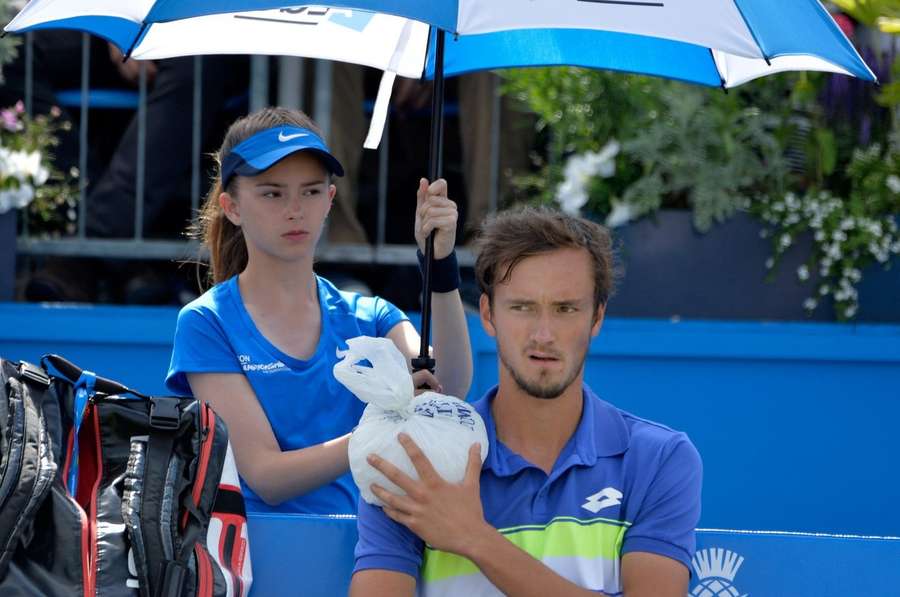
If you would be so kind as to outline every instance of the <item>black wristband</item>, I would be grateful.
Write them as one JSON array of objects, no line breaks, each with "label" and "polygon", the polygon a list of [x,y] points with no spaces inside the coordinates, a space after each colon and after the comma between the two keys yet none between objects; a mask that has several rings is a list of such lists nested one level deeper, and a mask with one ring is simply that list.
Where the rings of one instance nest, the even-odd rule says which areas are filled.
[{"label": "black wristband", "polygon": [[[443,259],[433,261],[431,269],[431,282],[432,292],[443,293],[451,292],[458,289],[460,285],[460,275],[455,250]],[[417,250],[417,257],[419,264],[420,271],[424,272],[425,262],[425,257],[421,251]]]}]

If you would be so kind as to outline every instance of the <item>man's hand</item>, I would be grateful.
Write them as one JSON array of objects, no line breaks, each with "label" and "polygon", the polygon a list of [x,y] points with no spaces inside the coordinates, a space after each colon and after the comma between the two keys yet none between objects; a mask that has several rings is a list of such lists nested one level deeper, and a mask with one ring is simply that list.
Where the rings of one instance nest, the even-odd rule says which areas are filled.
[{"label": "man's hand", "polygon": [[480,446],[476,443],[469,448],[467,468],[463,482],[458,484],[449,483],[440,477],[424,454],[408,435],[400,433],[398,439],[410,458],[419,476],[419,481],[414,480],[385,460],[373,454],[368,456],[368,462],[407,493],[404,497],[388,491],[377,484],[371,486],[373,493],[385,503],[383,510],[391,519],[406,526],[428,544],[436,549],[468,557],[467,550],[486,534],[492,534],[494,530],[484,519],[479,487],[481,469]]}]

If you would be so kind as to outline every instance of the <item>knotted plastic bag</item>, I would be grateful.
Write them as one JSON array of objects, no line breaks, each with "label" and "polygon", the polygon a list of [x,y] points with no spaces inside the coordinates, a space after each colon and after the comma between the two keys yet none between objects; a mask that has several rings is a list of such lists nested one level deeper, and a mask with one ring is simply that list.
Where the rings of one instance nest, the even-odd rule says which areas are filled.
[{"label": "knotted plastic bag", "polygon": [[403,491],[367,462],[366,457],[374,452],[414,479],[419,479],[415,468],[396,436],[401,432],[408,434],[427,457],[438,474],[449,482],[458,483],[464,479],[469,447],[477,441],[481,446],[482,463],[487,455],[487,437],[483,420],[471,405],[455,397],[427,391],[416,396],[412,377],[408,370],[405,357],[390,339],[362,336],[346,341],[349,348],[333,370],[335,377],[356,396],[368,404],[349,442],[349,460],[352,476],[366,502],[380,506],[384,505],[371,491],[370,486],[374,483],[403,496]]}]

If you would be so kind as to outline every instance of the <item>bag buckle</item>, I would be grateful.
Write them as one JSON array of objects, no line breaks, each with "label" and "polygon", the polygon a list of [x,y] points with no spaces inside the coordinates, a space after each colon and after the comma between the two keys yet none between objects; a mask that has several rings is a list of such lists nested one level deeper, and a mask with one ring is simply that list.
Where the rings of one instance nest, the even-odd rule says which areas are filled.
[{"label": "bag buckle", "polygon": [[174,430],[178,428],[180,417],[179,403],[178,399],[169,397],[150,397],[150,423],[153,428],[168,430]]},{"label": "bag buckle", "polygon": [[19,374],[25,379],[33,383],[35,383],[45,388],[49,388],[51,384],[50,378],[43,369],[25,361],[21,361],[19,364]]}]

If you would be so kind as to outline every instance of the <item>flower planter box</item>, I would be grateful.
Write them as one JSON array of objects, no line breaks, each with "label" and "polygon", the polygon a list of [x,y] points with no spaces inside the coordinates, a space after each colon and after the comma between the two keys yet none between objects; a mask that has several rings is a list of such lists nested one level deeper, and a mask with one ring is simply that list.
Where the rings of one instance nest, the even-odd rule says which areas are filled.
[{"label": "flower planter box", "polygon": [[12,209],[0,214],[0,302],[7,301],[12,301],[14,297],[15,279],[16,245],[16,226],[17,210]]},{"label": "flower planter box", "polygon": [[[831,321],[835,318],[830,300],[822,301],[809,317],[801,305],[815,290],[815,278],[802,283],[797,279],[796,270],[808,257],[811,241],[802,241],[788,252],[780,265],[772,282],[767,281],[766,261],[771,255],[770,239],[760,238],[761,225],[752,216],[742,213],[702,234],[693,229],[689,210],[661,210],[656,216],[630,223],[613,231],[617,249],[624,272],[618,291],[610,302],[608,315],[624,317],[775,320],[808,320]],[[861,305],[856,321],[900,322],[900,262],[887,272],[880,267],[867,268],[859,288]]]}]

